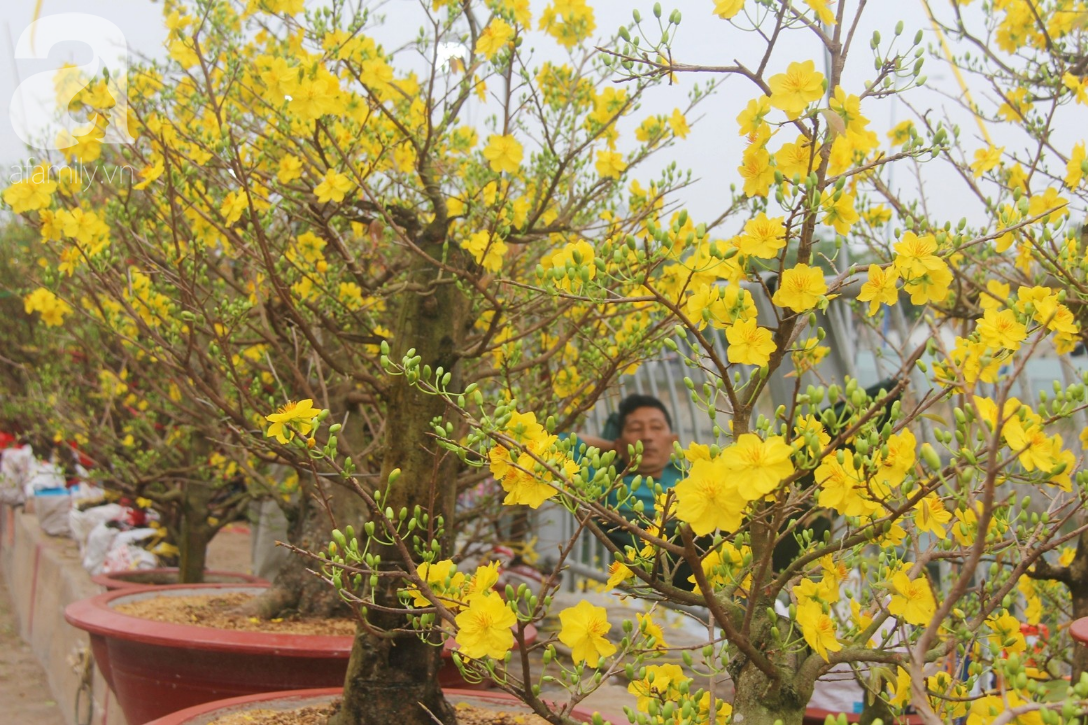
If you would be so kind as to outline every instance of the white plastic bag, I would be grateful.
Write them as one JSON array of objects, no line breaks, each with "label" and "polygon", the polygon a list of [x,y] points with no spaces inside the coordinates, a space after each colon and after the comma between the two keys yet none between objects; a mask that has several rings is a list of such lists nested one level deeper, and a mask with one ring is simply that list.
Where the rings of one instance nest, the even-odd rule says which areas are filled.
[{"label": "white plastic bag", "polygon": [[118,529],[107,526],[107,522],[103,521],[95,525],[89,533],[83,555],[82,563],[85,570],[93,576],[101,573],[103,564],[115,538],[119,533]]},{"label": "white plastic bag", "polygon": [[111,503],[82,510],[72,507],[68,513],[69,526],[72,538],[79,544],[81,556],[85,556],[87,552],[88,538],[95,527],[108,521],[119,520],[125,511],[124,507],[118,504]]},{"label": "white plastic bag", "polygon": [[114,538],[102,566],[102,572],[107,573],[140,569],[149,569],[158,567],[158,560],[156,556],[142,548],[139,543],[155,534],[157,530],[150,528],[137,528],[118,533]]},{"label": "white plastic bag", "polygon": [[71,498],[66,491],[62,493],[46,495],[35,495],[34,500],[34,510],[39,522],[39,526],[48,536],[62,536],[66,537],[70,535],[69,514],[71,503]]},{"label": "white plastic bag", "polygon": [[27,497],[35,496],[38,491],[62,488],[66,488],[66,481],[59,468],[51,462],[37,460],[33,460],[28,467],[24,489]]},{"label": "white plastic bag", "polygon": [[102,567],[102,573],[109,573],[136,570],[152,569],[158,567],[158,560],[155,555],[133,543],[119,543],[115,538],[115,543],[108,553]]},{"label": "white plastic bag", "polygon": [[29,466],[34,460],[31,446],[26,446],[9,448],[0,452],[0,502],[15,506],[22,504],[25,500],[24,488],[26,483]]}]

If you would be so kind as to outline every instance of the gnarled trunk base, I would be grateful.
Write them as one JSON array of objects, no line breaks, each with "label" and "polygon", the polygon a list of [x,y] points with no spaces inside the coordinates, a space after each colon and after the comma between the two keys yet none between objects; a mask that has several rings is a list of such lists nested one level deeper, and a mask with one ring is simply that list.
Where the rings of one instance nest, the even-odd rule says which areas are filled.
[{"label": "gnarled trunk base", "polygon": [[438,681],[438,670],[441,665],[442,646],[428,645],[412,634],[394,639],[378,639],[359,629],[350,658],[343,702],[339,713],[331,719],[329,725],[435,725],[436,721],[455,724],[456,720],[452,707],[444,700]]},{"label": "gnarled trunk base", "polygon": [[[351,611],[339,597],[335,589],[318,577],[310,573],[307,569],[317,569],[318,562],[300,555],[292,554],[276,576],[268,590],[256,600],[252,610],[255,615],[265,619],[271,619],[287,614],[297,614],[303,617],[323,618],[351,616]],[[325,549],[331,537],[331,527],[327,513],[304,499],[298,517],[288,528],[288,543],[308,551],[320,551]]]},{"label": "gnarled trunk base", "polygon": [[747,663],[741,669],[739,675],[735,680],[735,696],[733,704],[733,722],[737,725],[775,725],[778,721],[784,725],[802,725],[806,707],[812,692],[799,692],[791,683],[779,681],[775,683],[753,664]]}]

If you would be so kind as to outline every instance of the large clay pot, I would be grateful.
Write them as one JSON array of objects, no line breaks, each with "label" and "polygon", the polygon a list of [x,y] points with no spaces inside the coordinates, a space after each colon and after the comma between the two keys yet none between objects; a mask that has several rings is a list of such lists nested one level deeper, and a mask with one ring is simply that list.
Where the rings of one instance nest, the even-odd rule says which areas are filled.
[{"label": "large clay pot", "polygon": [[[353,643],[352,636],[320,636],[227,630],[158,622],[118,613],[115,606],[152,597],[241,592],[259,594],[267,585],[204,584],[123,588],[70,604],[65,611],[66,622],[91,634],[92,651],[103,676],[113,690],[129,724],[138,725],[191,706],[237,696],[307,688],[342,688]],[[447,661],[438,679],[443,686],[466,686],[448,654],[454,643],[447,641]],[[526,633],[530,642],[536,639],[536,629],[529,627]]]},{"label": "large clay pot", "polygon": [[[230,714],[252,709],[289,710],[309,706],[321,706],[339,697],[341,693],[341,688],[301,690],[246,696],[204,704],[171,714],[154,721],[151,725],[203,725]],[[444,689],[445,698],[454,703],[465,702],[476,705],[519,713],[529,713],[528,709],[522,703],[506,693]],[[576,721],[587,723],[592,721],[593,711],[578,706],[569,716]],[[606,719],[616,723],[624,721],[602,715]]]},{"label": "large clay pot", "polygon": [[352,636],[319,636],[226,630],[158,622],[118,613],[114,606],[153,597],[242,592],[258,594],[266,587],[254,585],[203,584],[119,589],[71,604],[65,610],[66,621],[90,633],[93,654],[107,682],[113,690],[129,724],[138,725],[191,706],[237,696],[314,687],[342,687],[353,640]]},{"label": "large clay pot", "polygon": [[[179,584],[179,568],[171,567],[106,573],[92,577],[92,581],[110,591],[125,588],[148,586],[164,586]],[[268,581],[256,576],[234,572],[206,570],[204,574],[204,583],[255,584],[267,585]]]}]

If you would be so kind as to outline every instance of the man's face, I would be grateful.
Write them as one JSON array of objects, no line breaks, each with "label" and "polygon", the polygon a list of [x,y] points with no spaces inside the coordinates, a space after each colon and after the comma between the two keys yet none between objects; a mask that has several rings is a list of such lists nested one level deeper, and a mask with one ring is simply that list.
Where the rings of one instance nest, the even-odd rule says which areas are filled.
[{"label": "man's face", "polygon": [[663,411],[653,407],[639,407],[627,415],[620,437],[617,441],[617,450],[621,456],[627,457],[628,446],[633,446],[640,440],[644,446],[640,465],[637,470],[638,474],[659,477],[670,459],[673,443],[678,437],[672,433]]}]

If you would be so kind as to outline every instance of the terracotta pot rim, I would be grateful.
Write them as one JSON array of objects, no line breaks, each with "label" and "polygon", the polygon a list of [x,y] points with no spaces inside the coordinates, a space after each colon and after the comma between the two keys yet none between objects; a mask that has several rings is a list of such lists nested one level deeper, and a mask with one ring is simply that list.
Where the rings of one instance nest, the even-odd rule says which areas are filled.
[{"label": "terracotta pot rim", "polygon": [[[147,725],[186,725],[191,719],[204,715],[211,715],[217,710],[252,704],[270,700],[309,699],[336,697],[342,695],[343,687],[331,688],[305,689],[254,694],[210,702],[184,709],[147,723]],[[449,699],[460,697],[477,700],[489,700],[493,703],[522,702],[513,696],[503,692],[471,690],[456,688],[442,688],[445,696]],[[578,706],[569,715],[590,719],[594,711]],[[602,718],[616,720],[602,713]]]},{"label": "terracotta pot rim", "polygon": [[1088,617],[1084,617],[1073,621],[1070,625],[1069,629],[1073,639],[1082,644],[1088,644]]},{"label": "terracotta pot rim", "polygon": [[123,614],[114,610],[111,605],[115,600],[149,594],[161,596],[178,590],[260,590],[269,586],[255,583],[232,584],[190,584],[128,587],[111,591],[70,604],[65,609],[65,620],[74,627],[96,635],[146,644],[207,651],[258,654],[273,654],[284,657],[343,658],[349,656],[354,636],[285,634],[217,629],[192,625],[164,623]]},{"label": "terracotta pot rim", "polygon": [[[273,654],[289,657],[307,657],[344,658],[350,655],[354,640],[354,636],[285,634],[220,629],[190,625],[160,622],[119,613],[111,605],[116,599],[147,594],[161,595],[180,590],[230,589],[234,590],[265,589],[269,584],[253,583],[225,583],[129,586],[117,589],[72,603],[65,608],[65,620],[73,626],[92,634],[152,645],[187,648],[206,651]],[[457,646],[452,637],[444,641],[443,656],[448,658]],[[530,645],[535,642],[539,630],[530,623],[526,628],[526,635]]]},{"label": "terracotta pot rim", "polygon": [[[150,585],[131,582],[123,578],[127,575],[140,574],[156,574],[175,573],[180,570],[176,567],[158,567],[153,569],[131,570],[99,574],[92,577],[92,582],[100,586],[119,588],[117,587],[132,588],[146,586],[175,586],[173,585]],[[238,581],[232,583],[243,584],[258,584],[269,585],[268,581],[258,576],[232,571],[205,569],[205,576],[230,577],[236,577]],[[210,582],[229,584],[233,582]]]}]

